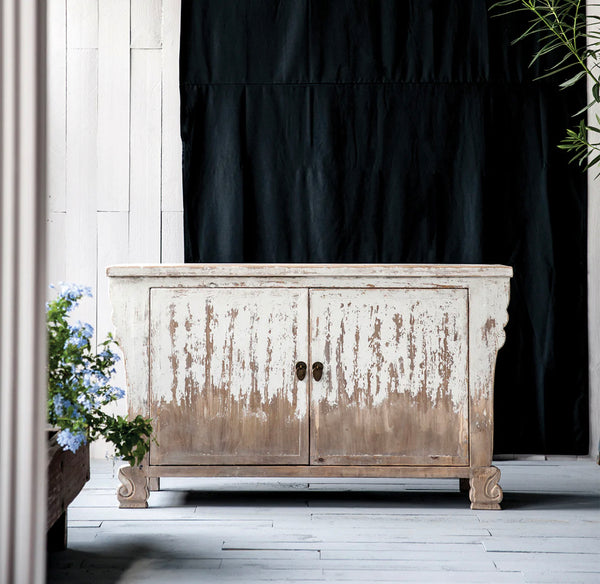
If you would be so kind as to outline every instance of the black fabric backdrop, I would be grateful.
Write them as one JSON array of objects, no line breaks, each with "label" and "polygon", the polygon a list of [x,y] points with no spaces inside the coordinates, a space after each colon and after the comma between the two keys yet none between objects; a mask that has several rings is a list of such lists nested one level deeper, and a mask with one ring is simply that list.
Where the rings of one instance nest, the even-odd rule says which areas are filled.
[{"label": "black fabric backdrop", "polygon": [[555,147],[585,100],[585,84],[565,92],[556,91],[557,80],[533,82],[540,69],[527,69],[534,44],[509,45],[526,24],[522,17],[489,18],[488,3],[481,0],[183,0],[180,64],[181,128],[183,143],[185,250],[186,262],[402,262],[500,263],[514,266],[506,346],[499,352],[495,399],[495,453],[588,453],[588,404],[586,270],[586,180],[580,169],[567,166],[567,155]]}]

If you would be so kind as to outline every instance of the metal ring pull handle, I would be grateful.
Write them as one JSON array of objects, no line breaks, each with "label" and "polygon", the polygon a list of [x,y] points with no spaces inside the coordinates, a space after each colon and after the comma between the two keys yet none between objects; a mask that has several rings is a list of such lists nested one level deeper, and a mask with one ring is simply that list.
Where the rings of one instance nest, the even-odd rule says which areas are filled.
[{"label": "metal ring pull handle", "polygon": [[297,365],[295,366],[297,378],[301,381],[305,378],[307,371],[307,363],[301,361],[295,364]]},{"label": "metal ring pull handle", "polygon": [[316,381],[320,381],[322,377],[323,369],[323,364],[320,362],[316,362],[312,364],[312,369],[313,379]]}]

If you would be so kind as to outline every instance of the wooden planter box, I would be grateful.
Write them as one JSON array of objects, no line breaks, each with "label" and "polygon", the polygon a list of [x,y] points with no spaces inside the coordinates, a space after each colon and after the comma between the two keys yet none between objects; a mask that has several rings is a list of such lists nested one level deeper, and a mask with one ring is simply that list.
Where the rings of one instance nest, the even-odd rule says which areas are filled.
[{"label": "wooden planter box", "polygon": [[90,477],[90,468],[89,445],[81,446],[76,453],[63,450],[56,440],[57,431],[49,431],[48,474],[47,540],[47,550],[52,551],[65,549],[67,544],[67,507],[79,493]]}]

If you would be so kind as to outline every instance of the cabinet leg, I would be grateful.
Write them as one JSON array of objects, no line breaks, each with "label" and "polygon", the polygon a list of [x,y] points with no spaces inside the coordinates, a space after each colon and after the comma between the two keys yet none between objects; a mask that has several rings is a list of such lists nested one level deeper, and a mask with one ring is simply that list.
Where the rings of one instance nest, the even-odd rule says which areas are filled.
[{"label": "cabinet leg", "polygon": [[126,465],[119,469],[118,477],[122,484],[117,491],[117,496],[120,508],[144,508],[148,507],[147,500],[149,496],[148,481],[143,467],[133,467]]},{"label": "cabinet leg", "polygon": [[459,489],[461,493],[465,493],[465,494],[469,493],[470,487],[470,479],[468,478],[459,478]]},{"label": "cabinet leg", "polygon": [[67,511],[65,510],[62,514],[47,532],[47,551],[49,552],[62,551],[66,549],[67,545]]},{"label": "cabinet leg", "polygon": [[150,491],[152,492],[156,491],[160,491],[160,477],[149,477],[148,480],[148,486]]},{"label": "cabinet leg", "polygon": [[503,497],[503,492],[499,484],[501,472],[497,467],[491,466],[489,467],[476,467],[471,469],[470,486],[469,495],[471,503],[471,509],[480,510],[498,510]]}]

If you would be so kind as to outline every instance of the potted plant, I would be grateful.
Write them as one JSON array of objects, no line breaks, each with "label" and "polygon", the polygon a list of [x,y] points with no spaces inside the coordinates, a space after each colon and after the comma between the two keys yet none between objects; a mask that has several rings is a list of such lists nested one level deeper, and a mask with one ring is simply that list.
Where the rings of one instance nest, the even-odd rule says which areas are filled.
[{"label": "potted plant", "polygon": [[113,386],[110,379],[120,358],[113,349],[117,342],[110,335],[97,345],[98,350],[92,347],[93,328],[89,323],[73,322],[69,315],[82,298],[92,296],[90,289],[79,285],[61,283],[57,298],[47,303],[48,383],[48,422],[51,427],[49,467],[49,496],[48,529],[57,524],[51,539],[60,541],[50,547],[62,547],[66,542],[66,508],[89,478],[89,442],[102,437],[114,445],[117,456],[129,464],[125,473],[137,471],[149,449],[152,432],[151,420],[139,415],[131,420],[118,415],[114,416],[104,411],[103,407],[123,397],[125,393],[121,388]]}]

